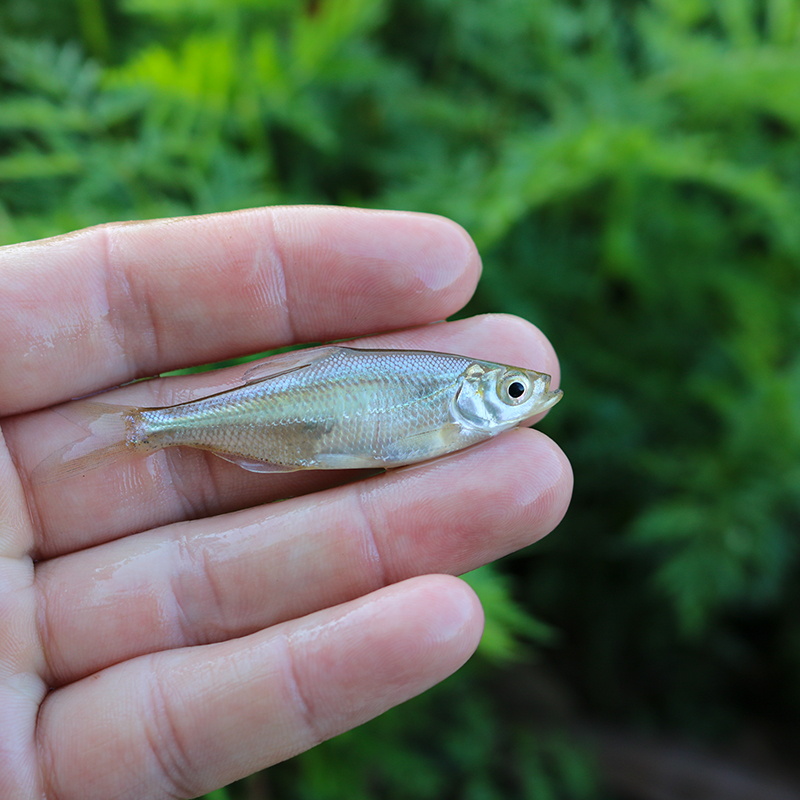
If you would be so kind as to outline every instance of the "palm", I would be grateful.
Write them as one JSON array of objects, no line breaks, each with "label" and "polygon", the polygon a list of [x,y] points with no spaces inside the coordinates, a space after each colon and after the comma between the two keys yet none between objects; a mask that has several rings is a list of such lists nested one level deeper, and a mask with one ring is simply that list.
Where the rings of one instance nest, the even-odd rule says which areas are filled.
[{"label": "palm", "polygon": [[[567,505],[571,479],[567,463],[553,443],[534,431],[522,430],[442,462],[346,484],[342,473],[258,476],[194,451],[166,452],[53,484],[31,485],[31,469],[77,432],[62,416],[40,409],[138,377],[299,341],[317,341],[427,323],[453,312],[470,296],[478,272],[478,259],[463,233],[438,218],[315,208],[262,210],[213,217],[114,226],[0,251],[0,409],[5,445],[0,440],[0,796],[8,798],[192,797],[267,766],[373,717],[442,679],[466,660],[480,638],[481,609],[465,584],[442,573],[459,574],[529,543],[554,527]],[[447,350],[556,372],[555,356],[539,332],[518,319],[494,317],[413,329],[363,340],[369,345]],[[208,375],[142,382],[117,390],[109,401],[148,405],[171,403],[208,390]]]}]

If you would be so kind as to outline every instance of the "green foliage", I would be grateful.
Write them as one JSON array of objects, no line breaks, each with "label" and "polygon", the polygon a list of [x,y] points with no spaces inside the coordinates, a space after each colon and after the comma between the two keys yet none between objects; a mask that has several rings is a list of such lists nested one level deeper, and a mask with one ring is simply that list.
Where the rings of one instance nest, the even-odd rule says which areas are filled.
[{"label": "green foliage", "polygon": [[485,277],[469,310],[517,312],[542,326],[561,354],[566,398],[542,426],[562,444],[576,466],[576,502],[560,530],[528,553],[469,578],[488,606],[482,661],[438,690],[271,773],[286,797],[595,797],[591,769],[574,747],[518,725],[497,705],[490,677],[510,658],[531,658],[518,639],[526,638],[581,712],[626,724],[643,723],[717,741],[759,719],[773,741],[798,734],[780,729],[781,714],[800,711],[800,585],[794,532],[800,520],[800,306],[800,0],[308,0],[83,0],[79,3],[8,0],[0,15],[0,241],[12,242],[109,220],[213,211],[276,202],[328,202],[443,212],[466,226],[485,254]]},{"label": "green foliage", "polygon": [[231,790],[225,787],[204,795],[204,800],[232,800]]},{"label": "green foliage", "polygon": [[520,658],[525,650],[521,650],[523,640],[545,644],[551,644],[556,637],[555,631],[549,626],[533,617],[512,599],[509,579],[489,565],[476,570],[464,576],[465,581],[471,586],[480,599],[485,615],[485,629],[478,651],[480,655],[498,664]]},{"label": "green foliage", "polygon": [[531,728],[530,720],[510,720],[483,690],[474,670],[465,669],[433,690],[363,726],[318,747],[270,773],[276,795],[289,800],[338,800],[343,797],[361,800],[377,797],[396,800],[412,797],[423,800],[457,797],[467,800],[500,800],[505,797],[529,797],[538,800],[587,800],[597,796],[594,766],[586,753],[560,734]]}]

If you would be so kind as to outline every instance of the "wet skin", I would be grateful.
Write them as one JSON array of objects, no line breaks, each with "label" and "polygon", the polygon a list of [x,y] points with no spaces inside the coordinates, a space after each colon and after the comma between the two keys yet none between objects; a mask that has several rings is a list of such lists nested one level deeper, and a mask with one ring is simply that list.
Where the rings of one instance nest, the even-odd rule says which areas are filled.
[{"label": "wet skin", "polygon": [[[441,680],[462,664],[478,644],[483,620],[478,600],[457,575],[529,544],[556,527],[572,491],[569,465],[557,446],[538,432],[524,428],[440,461],[380,475],[335,472],[256,475],[196,450],[169,450],[56,483],[33,486],[28,477],[39,462],[77,436],[74,424],[48,407],[131,379],[296,342],[358,337],[355,346],[446,351],[503,363],[532,365],[559,378],[556,357],[541,332],[517,318],[494,316],[428,326],[461,307],[474,289],[481,265],[467,234],[447,220],[424,215],[321,208],[280,208],[203,217],[108,226],[0,250],[0,621],[0,793],[3,798],[156,798],[195,796],[274,763],[375,716]],[[224,374],[165,378],[117,388],[102,400],[126,405],[164,406],[202,396],[226,380]]]}]

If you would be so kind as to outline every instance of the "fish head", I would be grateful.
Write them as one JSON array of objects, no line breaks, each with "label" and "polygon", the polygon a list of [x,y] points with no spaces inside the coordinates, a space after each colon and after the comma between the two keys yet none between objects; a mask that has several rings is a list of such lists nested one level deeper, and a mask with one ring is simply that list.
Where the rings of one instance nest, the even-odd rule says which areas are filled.
[{"label": "fish head", "polygon": [[453,400],[452,412],[455,420],[466,427],[494,433],[513,427],[551,407],[561,399],[563,393],[559,390],[550,391],[551,375],[525,369],[483,362],[474,362],[459,376],[459,386]]}]

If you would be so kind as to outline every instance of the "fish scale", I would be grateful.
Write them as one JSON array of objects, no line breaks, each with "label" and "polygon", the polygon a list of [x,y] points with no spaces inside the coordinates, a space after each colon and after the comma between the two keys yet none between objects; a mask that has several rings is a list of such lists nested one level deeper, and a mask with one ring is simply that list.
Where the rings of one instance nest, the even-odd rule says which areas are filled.
[{"label": "fish scale", "polygon": [[46,481],[75,475],[129,453],[147,454],[173,445],[204,449],[255,472],[398,466],[432,458],[473,445],[518,425],[555,404],[562,392],[549,390],[549,374],[451,354],[422,351],[370,350],[331,346],[284,354],[250,368],[244,375],[242,385],[190,402],[164,408],[121,408],[94,402],[81,403],[89,436],[43,462]]},{"label": "fish scale", "polygon": [[449,401],[456,388],[456,379],[470,363],[470,359],[419,353],[404,359],[398,354],[367,353],[354,359],[352,351],[342,348],[336,356],[302,370],[177,407],[142,412],[145,434],[152,444],[189,446],[279,465],[312,466],[315,455],[323,453],[389,461],[392,443],[424,430],[436,429],[451,422]]}]

